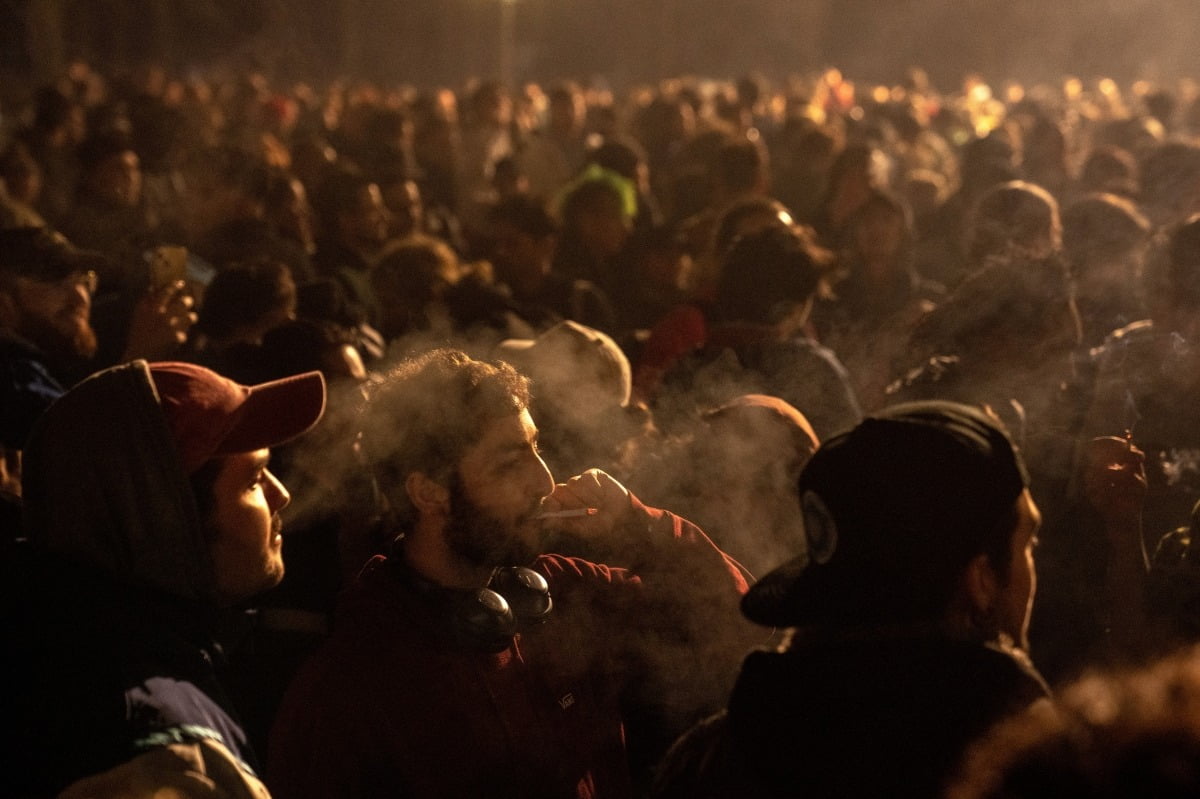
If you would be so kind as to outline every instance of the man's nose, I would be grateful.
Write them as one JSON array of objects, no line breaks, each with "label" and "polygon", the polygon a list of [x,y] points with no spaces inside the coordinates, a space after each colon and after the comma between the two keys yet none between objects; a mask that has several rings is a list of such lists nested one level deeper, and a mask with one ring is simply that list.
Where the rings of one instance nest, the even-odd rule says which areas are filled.
[{"label": "man's nose", "polygon": [[539,499],[550,495],[553,491],[555,487],[555,482],[552,473],[539,453],[536,457],[537,466],[536,471],[532,479],[532,483]]},{"label": "man's nose", "polygon": [[268,505],[273,513],[277,513],[290,503],[290,493],[278,478],[268,470],[265,474],[264,489],[267,497]]}]

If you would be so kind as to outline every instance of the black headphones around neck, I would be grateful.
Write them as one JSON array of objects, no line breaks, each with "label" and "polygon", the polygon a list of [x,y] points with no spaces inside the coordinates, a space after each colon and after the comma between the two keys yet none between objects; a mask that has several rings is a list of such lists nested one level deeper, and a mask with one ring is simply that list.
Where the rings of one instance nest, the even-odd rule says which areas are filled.
[{"label": "black headphones around neck", "polygon": [[508,647],[517,633],[546,621],[553,608],[548,582],[539,572],[523,566],[497,568],[487,587],[476,589],[455,589],[436,584],[409,567],[398,553],[387,559],[396,576],[405,584],[412,587],[423,600],[429,603],[446,622],[441,631],[457,648],[498,654]]}]

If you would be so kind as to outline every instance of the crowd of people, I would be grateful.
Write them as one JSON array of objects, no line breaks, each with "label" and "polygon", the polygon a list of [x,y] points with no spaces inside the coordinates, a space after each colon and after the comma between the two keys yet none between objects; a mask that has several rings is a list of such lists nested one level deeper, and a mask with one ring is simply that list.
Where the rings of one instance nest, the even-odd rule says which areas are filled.
[{"label": "crowd of people", "polygon": [[947,796],[1135,796],[1200,787],[1200,655],[1200,556],[1190,557],[1200,505],[1200,93],[1193,84],[989,85],[977,77],[946,93],[915,69],[891,86],[859,86],[833,69],[786,81],[677,79],[615,93],[566,81],[515,88],[481,80],[461,89],[287,84],[256,74],[178,78],[151,67],[106,76],[78,62],[58,82],[0,102],[0,525],[4,526],[3,603],[17,662],[3,770],[6,796],[156,796],[320,797]]}]

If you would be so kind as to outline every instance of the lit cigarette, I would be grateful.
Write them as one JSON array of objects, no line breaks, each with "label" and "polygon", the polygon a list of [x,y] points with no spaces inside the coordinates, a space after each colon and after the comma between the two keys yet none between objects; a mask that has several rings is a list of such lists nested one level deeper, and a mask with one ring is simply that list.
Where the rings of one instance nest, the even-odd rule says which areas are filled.
[{"label": "lit cigarette", "polygon": [[559,519],[584,517],[598,515],[599,509],[592,507],[572,509],[540,513],[535,519]]}]

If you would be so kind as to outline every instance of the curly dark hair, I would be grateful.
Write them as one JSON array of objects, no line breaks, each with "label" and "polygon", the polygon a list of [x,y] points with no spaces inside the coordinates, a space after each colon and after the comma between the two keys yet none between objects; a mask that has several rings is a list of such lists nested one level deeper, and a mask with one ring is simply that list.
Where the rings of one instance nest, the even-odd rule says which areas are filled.
[{"label": "curly dark hair", "polygon": [[370,386],[360,425],[360,448],[400,524],[415,522],[415,511],[403,487],[409,475],[417,471],[447,485],[466,451],[478,441],[486,425],[492,420],[526,410],[530,402],[529,381],[506,363],[477,361],[458,349],[440,348],[404,361]]}]

